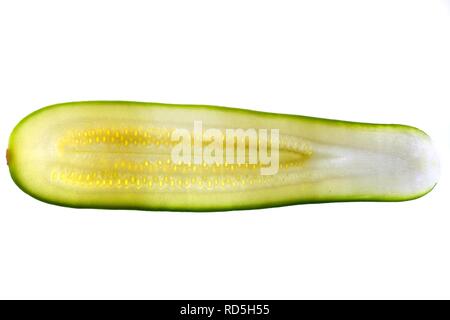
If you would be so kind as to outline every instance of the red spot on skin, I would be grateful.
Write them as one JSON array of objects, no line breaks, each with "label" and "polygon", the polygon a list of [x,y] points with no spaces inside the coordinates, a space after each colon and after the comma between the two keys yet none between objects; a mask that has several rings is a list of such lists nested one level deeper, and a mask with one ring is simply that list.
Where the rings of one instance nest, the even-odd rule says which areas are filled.
[{"label": "red spot on skin", "polygon": [[9,149],[7,149],[6,152],[6,157],[7,165],[9,165],[10,155]]}]

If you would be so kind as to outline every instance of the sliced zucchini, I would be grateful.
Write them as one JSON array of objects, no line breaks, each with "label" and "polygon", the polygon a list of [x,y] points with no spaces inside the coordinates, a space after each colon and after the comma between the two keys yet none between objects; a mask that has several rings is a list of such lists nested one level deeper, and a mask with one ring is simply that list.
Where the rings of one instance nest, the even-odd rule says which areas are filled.
[{"label": "sliced zucchini", "polygon": [[[348,201],[399,201],[417,198],[429,192],[436,184],[439,173],[438,158],[428,136],[416,128],[400,125],[367,124],[210,106],[110,101],[64,103],[47,107],[30,114],[18,124],[11,135],[7,155],[11,176],[19,187],[31,196],[46,202],[64,206],[91,208],[194,211],[214,211],[270,207],[304,203]],[[226,137],[226,129],[255,130],[259,132],[278,132],[277,147],[275,141],[275,135],[258,141],[256,147],[250,143],[250,136],[239,145],[239,141],[233,139],[231,150],[225,139],[218,144],[224,147],[223,154],[216,153],[216,162],[207,161],[194,152],[207,152],[207,146],[214,142],[204,132],[214,129]],[[174,148],[180,145],[173,133],[180,131],[194,134],[189,139],[190,151],[194,150],[188,161],[178,162],[173,160]],[[268,162],[260,160],[266,147],[266,157],[274,155],[271,164],[278,162],[277,170],[268,174]],[[196,141],[195,124],[201,122],[203,135]],[[238,149],[247,153],[243,161],[237,162]],[[249,157],[250,150],[260,152],[256,162]],[[274,156],[278,149],[278,160]]]}]

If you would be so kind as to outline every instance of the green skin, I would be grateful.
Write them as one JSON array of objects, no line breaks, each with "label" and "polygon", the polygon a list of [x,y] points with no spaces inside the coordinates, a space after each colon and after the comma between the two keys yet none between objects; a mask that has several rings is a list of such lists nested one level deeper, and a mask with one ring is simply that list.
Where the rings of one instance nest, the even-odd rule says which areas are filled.
[{"label": "green skin", "polygon": [[382,202],[405,201],[420,198],[433,190],[436,182],[413,194],[396,195],[390,194],[362,194],[341,196],[330,194],[317,195],[313,197],[285,200],[281,199],[259,204],[242,202],[230,204],[224,203],[209,206],[195,205],[166,204],[162,206],[155,206],[141,205],[132,201],[120,204],[94,201],[81,203],[59,200],[47,195],[40,194],[38,190],[33,188],[20,176],[21,168],[15,161],[15,146],[20,144],[17,135],[18,129],[27,125],[28,121],[37,115],[41,115],[55,108],[66,108],[70,114],[72,107],[79,105],[99,106],[113,104],[118,105],[148,108],[154,107],[163,108],[192,108],[201,113],[202,110],[211,111],[225,111],[243,117],[249,115],[267,118],[268,122],[275,119],[298,121],[322,124],[331,128],[350,127],[356,132],[360,129],[370,128],[377,130],[400,132],[421,137],[429,138],[424,132],[414,127],[395,124],[373,124],[326,119],[302,116],[260,112],[242,109],[215,106],[195,105],[176,105],[156,103],[149,103],[122,101],[90,101],[88,102],[74,102],[52,105],[38,110],[30,114],[19,122],[10,137],[7,153],[7,160],[12,179],[21,190],[33,197],[44,202],[61,206],[77,208],[118,209],[152,210],[165,211],[197,211],[202,212],[268,208],[309,203],[370,201],[375,202]]}]

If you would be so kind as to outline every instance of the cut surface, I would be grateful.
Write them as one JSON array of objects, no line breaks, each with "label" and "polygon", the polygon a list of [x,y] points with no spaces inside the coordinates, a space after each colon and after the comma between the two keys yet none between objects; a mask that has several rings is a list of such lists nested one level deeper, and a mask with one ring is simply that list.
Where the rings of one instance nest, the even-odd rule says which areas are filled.
[{"label": "cut surface", "polygon": [[[414,199],[430,191],[436,184],[439,172],[438,160],[429,138],[420,130],[408,126],[364,124],[218,107],[171,105],[153,103],[119,102],[79,102],[56,105],[39,110],[23,120],[12,133],[8,153],[8,161],[13,179],[24,191],[46,202],[76,207],[118,208],[161,210],[209,211],[267,207],[299,203],[341,201],[392,201]],[[207,162],[193,158],[187,162],[175,162],[171,153],[178,143],[173,137],[174,131],[181,129],[194,134],[194,123],[200,121],[204,130],[215,129],[226,135],[226,129],[279,130],[279,165],[276,174],[261,174],[263,168],[268,168],[266,163],[251,161],[248,155],[251,145],[250,141],[243,140],[241,145],[246,153],[245,162],[227,161],[226,152],[215,162]],[[201,138],[202,150],[213,141],[204,134]],[[235,155],[240,144],[236,139],[233,148]]]}]

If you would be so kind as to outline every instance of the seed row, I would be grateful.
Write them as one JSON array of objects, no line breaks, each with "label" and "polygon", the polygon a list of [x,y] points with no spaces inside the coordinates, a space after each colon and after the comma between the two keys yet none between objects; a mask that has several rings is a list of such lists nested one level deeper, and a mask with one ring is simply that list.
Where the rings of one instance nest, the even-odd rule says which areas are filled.
[{"label": "seed row", "polygon": [[59,182],[64,184],[77,185],[87,187],[96,186],[94,187],[128,188],[143,189],[141,188],[152,189],[165,189],[169,188],[186,189],[192,188],[203,189],[223,189],[256,185],[263,185],[269,183],[271,178],[268,176],[218,176],[214,177],[206,176],[197,177],[181,176],[135,176],[129,175],[125,176],[113,177],[100,176],[93,174],[72,173],[68,174],[64,172],[53,172],[51,176],[52,182]]}]

